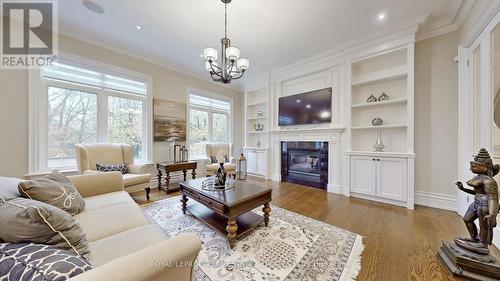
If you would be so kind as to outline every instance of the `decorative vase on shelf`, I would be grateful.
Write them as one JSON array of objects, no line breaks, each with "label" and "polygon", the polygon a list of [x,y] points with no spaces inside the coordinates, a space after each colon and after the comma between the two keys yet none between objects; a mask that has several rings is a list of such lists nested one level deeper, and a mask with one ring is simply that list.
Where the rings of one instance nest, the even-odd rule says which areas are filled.
[{"label": "decorative vase on shelf", "polygon": [[377,99],[373,94],[371,95],[370,96],[367,100],[367,103],[370,103],[377,102]]},{"label": "decorative vase on shelf", "polygon": [[375,144],[372,146],[375,148],[375,152],[383,152],[385,147],[385,146],[381,139],[381,130],[378,130],[377,133],[377,140]]},{"label": "decorative vase on shelf", "polygon": [[390,98],[384,91],[378,99],[378,101],[386,101],[390,99]]},{"label": "decorative vase on shelf", "polygon": [[372,120],[372,125],[375,126],[380,126],[384,124],[383,120],[379,117],[377,117]]}]

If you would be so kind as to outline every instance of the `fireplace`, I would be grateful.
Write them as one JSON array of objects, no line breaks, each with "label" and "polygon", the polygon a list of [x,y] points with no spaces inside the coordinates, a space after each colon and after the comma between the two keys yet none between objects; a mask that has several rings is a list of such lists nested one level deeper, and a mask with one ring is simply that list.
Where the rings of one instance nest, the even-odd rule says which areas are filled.
[{"label": "fireplace", "polygon": [[328,182],[328,142],[281,142],[281,177],[283,182],[295,183],[326,190]]}]

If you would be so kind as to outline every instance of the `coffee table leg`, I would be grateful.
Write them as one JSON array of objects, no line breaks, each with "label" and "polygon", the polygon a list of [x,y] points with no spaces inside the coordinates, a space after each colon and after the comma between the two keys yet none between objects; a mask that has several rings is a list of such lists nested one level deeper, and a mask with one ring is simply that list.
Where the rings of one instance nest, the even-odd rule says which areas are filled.
[{"label": "coffee table leg", "polygon": [[186,214],[186,211],[188,198],[183,194],[181,200],[182,204],[182,208],[183,214]]},{"label": "coffee table leg", "polygon": [[161,188],[162,173],[160,169],[159,168],[157,173],[158,181],[158,189],[160,192]]},{"label": "coffee table leg", "polygon": [[193,179],[197,178],[196,177],[196,169],[192,169],[192,174],[191,172],[192,178]]},{"label": "coffee table leg", "polygon": [[228,235],[227,235],[231,249],[235,247],[234,246],[236,242],[236,234],[238,227],[236,222],[236,218],[229,218],[227,227],[226,228]]},{"label": "coffee table leg", "polygon": [[150,199],[150,193],[151,189],[152,188],[149,187],[145,188],[145,189],[147,201],[151,200]]},{"label": "coffee table leg", "polygon": [[262,210],[263,210],[264,214],[264,222],[266,227],[267,227],[269,223],[269,219],[271,211],[271,208],[269,203],[265,203],[267,204],[264,204],[264,206]]}]

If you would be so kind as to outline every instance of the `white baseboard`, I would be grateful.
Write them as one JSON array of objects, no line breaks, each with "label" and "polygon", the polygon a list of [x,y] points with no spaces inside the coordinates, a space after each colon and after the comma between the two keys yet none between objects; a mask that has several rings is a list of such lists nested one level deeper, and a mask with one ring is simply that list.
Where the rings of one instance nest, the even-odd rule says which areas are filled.
[{"label": "white baseboard", "polygon": [[450,195],[437,193],[420,191],[415,191],[415,204],[418,205],[429,207],[446,210],[457,212],[458,198],[459,197]]},{"label": "white baseboard", "polygon": [[344,185],[334,184],[328,184],[327,187],[327,191],[332,193],[344,195],[348,197],[350,197],[350,192],[349,188]]},{"label": "white baseboard", "polygon": [[271,179],[272,181],[276,181],[280,182],[281,180],[281,175],[277,174],[273,174]]}]

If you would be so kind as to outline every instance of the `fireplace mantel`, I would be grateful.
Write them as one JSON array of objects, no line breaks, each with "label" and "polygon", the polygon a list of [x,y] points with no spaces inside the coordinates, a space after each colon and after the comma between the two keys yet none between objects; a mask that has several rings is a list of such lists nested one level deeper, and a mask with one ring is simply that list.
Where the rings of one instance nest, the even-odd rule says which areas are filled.
[{"label": "fireplace mantel", "polygon": [[328,179],[327,192],[342,194],[349,196],[349,190],[345,184],[345,180],[342,173],[344,172],[341,168],[345,161],[342,151],[342,138],[346,128],[342,126],[329,126],[327,127],[311,127],[282,129],[270,131],[272,163],[272,175],[271,179],[274,181],[281,181],[281,142],[328,142]]}]

